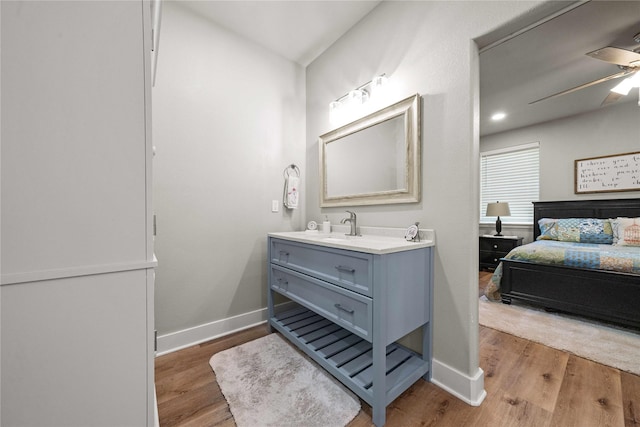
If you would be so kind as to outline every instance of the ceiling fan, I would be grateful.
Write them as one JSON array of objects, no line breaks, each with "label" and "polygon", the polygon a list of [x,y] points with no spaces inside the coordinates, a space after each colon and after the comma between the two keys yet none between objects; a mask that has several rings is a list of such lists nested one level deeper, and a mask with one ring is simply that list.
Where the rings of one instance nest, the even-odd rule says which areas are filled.
[{"label": "ceiling fan", "polygon": [[[603,106],[614,102],[628,94],[631,89],[635,87],[640,87],[640,53],[626,49],[608,46],[585,54],[593,58],[597,59],[617,65],[622,71],[551,95],[545,97],[529,103],[529,105],[570,93],[601,83],[611,80],[623,77],[628,77],[611,90],[611,91],[601,104]],[[634,41],[640,44],[640,32],[634,36]]]}]

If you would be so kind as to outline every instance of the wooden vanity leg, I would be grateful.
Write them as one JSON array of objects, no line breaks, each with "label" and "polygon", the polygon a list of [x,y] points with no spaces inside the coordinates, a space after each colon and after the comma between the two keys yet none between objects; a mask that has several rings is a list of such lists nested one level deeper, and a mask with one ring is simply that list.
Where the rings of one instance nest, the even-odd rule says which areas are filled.
[{"label": "wooden vanity leg", "polygon": [[433,253],[431,250],[428,255],[424,266],[425,270],[425,276],[427,279],[426,285],[428,290],[426,294],[425,308],[429,311],[428,322],[422,326],[422,359],[429,363],[429,370],[423,377],[424,380],[430,382],[432,377],[432,369],[433,339],[433,311],[431,308],[431,301],[433,301]]},{"label": "wooden vanity leg", "polygon": [[432,363],[431,365],[432,357],[432,348],[431,344],[432,340],[432,328],[431,330],[432,321],[422,326],[422,339],[423,343],[422,348],[422,359],[428,363],[429,370],[422,377],[425,381],[430,382],[432,375]]},{"label": "wooden vanity leg", "polygon": [[[269,333],[275,332],[271,325],[271,320],[274,316],[274,309],[273,292],[271,288],[271,284],[273,279],[272,276],[272,272],[269,264],[267,287],[267,303],[268,313],[267,324]],[[271,260],[271,242],[269,238],[267,245],[268,245],[267,250],[268,255],[268,259]]]},{"label": "wooden vanity leg", "polygon": [[[267,291],[268,309],[268,313],[267,324],[269,333],[273,333],[274,331],[271,325],[271,319],[274,315],[273,295],[273,291],[271,290],[269,286],[268,287]],[[269,283],[271,283],[270,280]]]},{"label": "wooden vanity leg", "polygon": [[[387,329],[387,308],[385,304],[374,304],[373,315],[373,339],[372,343],[373,359],[373,389],[372,418],[373,422],[376,427],[381,427],[385,424],[386,418],[386,343]],[[379,262],[375,263],[374,272],[374,277],[377,279],[387,277],[387,265],[381,258]],[[373,301],[385,301],[385,296],[382,289],[381,283],[376,280],[373,287]]]},{"label": "wooden vanity leg", "polygon": [[386,348],[380,343],[375,343],[374,340],[373,351],[373,365],[374,369],[373,378],[373,392],[372,415],[373,422],[376,427],[381,427],[385,424],[386,414]]}]

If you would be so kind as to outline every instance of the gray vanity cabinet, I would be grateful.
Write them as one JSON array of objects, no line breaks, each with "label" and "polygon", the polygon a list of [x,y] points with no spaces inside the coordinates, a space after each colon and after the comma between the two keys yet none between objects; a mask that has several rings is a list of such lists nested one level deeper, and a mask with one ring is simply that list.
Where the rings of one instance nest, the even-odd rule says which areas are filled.
[{"label": "gray vanity cabinet", "polygon": [[[372,407],[374,425],[381,427],[385,421],[386,406],[422,376],[428,381],[431,375],[432,333],[432,247],[423,247],[391,253],[380,254],[341,249],[271,237],[268,242],[269,276],[268,304],[270,325],[286,337]],[[395,342],[421,326],[423,341],[422,354],[416,353]],[[282,304],[288,308],[279,311],[274,305],[274,292],[284,295],[297,304]]]}]

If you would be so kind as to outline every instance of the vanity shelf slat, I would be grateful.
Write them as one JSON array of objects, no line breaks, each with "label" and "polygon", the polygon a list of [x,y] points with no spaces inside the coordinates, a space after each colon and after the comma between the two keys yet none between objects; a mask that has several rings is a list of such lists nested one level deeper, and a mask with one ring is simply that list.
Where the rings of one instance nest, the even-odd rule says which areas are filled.
[{"label": "vanity shelf slat", "polygon": [[[319,350],[303,341],[300,336],[282,323],[280,319],[287,316],[289,311],[275,315],[271,320],[271,325],[299,348],[370,405],[373,405],[373,390],[371,386],[373,379],[372,358],[370,354],[372,344],[341,328],[340,339],[329,345],[336,344],[344,349],[337,353],[332,353],[328,356],[322,351],[329,346],[322,346]],[[395,343],[387,346],[387,366],[386,383],[387,399],[385,406],[397,397],[394,392],[408,382],[412,383],[429,371],[429,362],[422,359],[420,355],[414,353]],[[345,365],[345,354],[358,354],[357,359],[364,355],[365,360],[357,364],[365,369],[352,369],[356,366]],[[328,337],[336,333],[327,333]]]}]

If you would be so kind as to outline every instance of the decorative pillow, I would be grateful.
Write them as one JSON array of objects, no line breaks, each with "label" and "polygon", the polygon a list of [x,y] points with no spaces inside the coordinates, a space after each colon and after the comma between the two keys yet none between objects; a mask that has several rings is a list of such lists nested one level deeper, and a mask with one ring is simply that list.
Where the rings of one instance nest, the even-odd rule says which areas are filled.
[{"label": "decorative pillow", "polygon": [[613,231],[613,244],[620,246],[640,246],[640,218],[631,218],[619,217],[616,219],[610,219]]},{"label": "decorative pillow", "polygon": [[541,233],[537,238],[537,240],[558,240],[557,229],[557,219],[547,218],[543,218],[538,221],[539,228]]},{"label": "decorative pillow", "polygon": [[541,233],[537,240],[552,240],[583,243],[610,244],[613,242],[613,233],[610,221],[606,219],[586,218],[573,218],[555,219],[543,218],[538,222]]},{"label": "decorative pillow", "polygon": [[608,244],[612,244],[613,240],[613,233],[610,221],[607,219],[593,219],[583,219],[580,223],[580,242],[583,243]]}]

